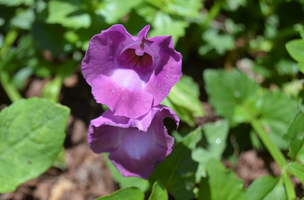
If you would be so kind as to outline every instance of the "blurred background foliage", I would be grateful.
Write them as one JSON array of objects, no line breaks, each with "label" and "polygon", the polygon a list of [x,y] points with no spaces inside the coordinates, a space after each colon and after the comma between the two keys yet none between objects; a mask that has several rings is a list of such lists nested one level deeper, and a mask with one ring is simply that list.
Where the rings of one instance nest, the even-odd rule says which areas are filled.
[{"label": "blurred background foliage", "polygon": [[[11,100],[20,98],[19,92],[25,90],[28,77],[35,76],[40,78],[51,77],[58,77],[51,84],[47,84],[45,94],[57,98],[63,79],[80,70],[80,63],[88,46],[90,38],[96,34],[116,23],[122,23],[131,34],[137,35],[138,31],[147,24],[151,25],[150,37],[161,35],[173,35],[175,48],[183,54],[183,73],[192,77],[184,77],[168,97],[164,103],[174,109],[184,121],[194,127],[194,117],[202,117],[204,113],[198,99],[206,101],[201,72],[206,68],[224,68],[229,70],[235,67],[265,86],[275,85],[284,88],[284,92],[296,97],[303,83],[297,79],[302,78],[298,72],[297,63],[290,57],[285,48],[285,43],[294,38],[299,38],[303,27],[303,7],[304,1],[300,0],[289,1],[285,0],[262,0],[258,1],[250,0],[221,0],[215,1],[187,0],[136,0],[132,1],[116,0],[88,0],[84,1],[76,0],[0,0],[0,14],[1,82]],[[177,94],[189,93],[182,96]],[[49,94],[52,90],[56,94]]]},{"label": "blurred background foliage", "polygon": [[34,74],[39,77],[45,77],[57,74],[68,76],[77,66],[83,57],[91,37],[115,23],[122,23],[131,34],[136,35],[141,28],[147,24],[151,24],[150,38],[157,35],[172,35],[177,49],[184,55],[184,63],[200,60],[207,60],[215,67],[223,66],[227,68],[232,67],[238,64],[248,68],[242,70],[251,71],[267,82],[272,82],[281,85],[289,79],[297,76],[297,69],[295,63],[290,57],[284,47],[285,43],[291,39],[299,37],[299,32],[303,30],[303,1],[299,0],[292,1],[278,0],[280,1],[262,0],[258,1],[242,0],[234,1],[230,0],[210,1],[203,2],[199,0],[136,0],[132,1],[114,0],[95,0],[91,1],[67,0],[52,0],[48,1],[38,0],[0,0],[0,24],[1,70],[8,72],[14,86],[23,90],[26,78]]},{"label": "blurred background foliage", "polygon": [[[215,174],[212,164],[217,167],[222,174],[229,176],[230,172],[225,172],[217,161],[207,165],[207,161],[213,159],[220,160],[223,156],[233,161],[241,151],[253,148],[265,151],[265,146],[255,133],[262,130],[257,127],[262,126],[272,142],[280,149],[287,150],[293,137],[286,134],[289,125],[299,112],[303,112],[304,32],[304,0],[135,0],[129,1],[120,0],[0,0],[0,83],[9,98],[0,96],[1,103],[7,103],[6,99],[16,101],[23,97],[31,77],[46,78],[50,80],[43,88],[42,96],[56,102],[60,101],[59,96],[63,82],[67,78],[76,73],[80,73],[81,62],[89,43],[90,38],[116,23],[123,24],[130,33],[136,36],[146,24],[152,25],[148,37],[160,35],[173,35],[175,49],[183,54],[183,77],[173,88],[163,103],[173,109],[183,122],[178,132],[172,133],[178,143],[174,152],[155,172],[150,181],[152,185],[164,169],[169,173],[161,179],[164,184],[167,180],[167,175],[171,173],[170,162],[174,163],[180,155],[178,152],[184,152],[187,157],[180,158],[181,163],[196,162],[197,169],[183,169],[184,165],[178,165],[187,175],[187,180],[182,178],[186,174],[172,175],[172,180],[182,180],[191,184],[181,190],[177,190],[175,183],[182,187],[185,185],[182,181],[170,182],[166,184],[169,193],[179,199],[183,199],[178,192],[185,191],[185,200],[199,195],[198,191],[193,190],[196,184],[206,185],[206,175]],[[115,181],[119,182],[121,187],[136,186],[145,192],[149,186],[149,182],[137,178],[125,179],[109,163]],[[304,149],[303,146],[297,156],[291,154],[291,158],[303,162]],[[201,102],[213,107],[215,115],[210,116],[210,110]],[[276,179],[265,178],[274,184],[283,184]],[[217,121],[221,117],[225,119],[214,123],[204,123]],[[256,189],[249,189],[250,194]],[[258,181],[253,187],[259,186]],[[240,181],[235,181],[237,187]],[[238,192],[245,195],[243,190]]]}]

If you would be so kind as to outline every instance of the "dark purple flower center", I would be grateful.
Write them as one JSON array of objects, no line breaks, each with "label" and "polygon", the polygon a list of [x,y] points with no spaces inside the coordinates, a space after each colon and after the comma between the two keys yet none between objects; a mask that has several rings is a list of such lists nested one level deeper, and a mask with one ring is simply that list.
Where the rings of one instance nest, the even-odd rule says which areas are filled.
[{"label": "dark purple flower center", "polygon": [[122,52],[119,59],[122,65],[122,67],[130,68],[134,68],[139,70],[141,71],[145,71],[150,69],[152,65],[153,61],[151,56],[145,52],[141,50],[136,49],[127,49],[123,52]]}]

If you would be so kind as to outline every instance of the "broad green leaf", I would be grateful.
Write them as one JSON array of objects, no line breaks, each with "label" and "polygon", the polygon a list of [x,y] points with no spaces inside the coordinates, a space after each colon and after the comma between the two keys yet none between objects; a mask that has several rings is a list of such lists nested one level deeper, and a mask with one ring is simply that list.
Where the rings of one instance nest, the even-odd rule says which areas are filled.
[{"label": "broad green leaf", "polygon": [[160,181],[156,181],[153,185],[152,191],[150,196],[148,200],[168,200],[168,195],[166,190],[164,186]]},{"label": "broad green leaf", "polygon": [[243,181],[237,178],[233,171],[224,169],[225,168],[220,161],[211,158],[207,164],[207,177],[202,179],[200,183],[199,197],[198,200],[243,200],[244,195],[246,190],[243,188]]},{"label": "broad green leaf", "polygon": [[166,13],[177,15],[179,15],[183,17],[198,17],[199,15],[199,11],[202,6],[202,2],[199,0],[147,0],[145,1],[157,7],[161,10]]},{"label": "broad green leaf", "polygon": [[192,112],[194,116],[198,116],[202,117],[204,113],[204,111],[201,103],[199,99],[199,88],[198,84],[194,82],[192,78],[189,76],[183,75],[177,84],[172,88],[168,96],[169,99],[175,104],[180,107],[183,107],[187,109]]},{"label": "broad green leaf", "polygon": [[23,4],[26,5],[31,5],[36,1],[34,0],[0,0],[0,4],[2,4],[8,6],[18,6]]},{"label": "broad green leaf", "polygon": [[94,200],[144,200],[144,195],[140,189],[136,188],[123,188],[107,196],[101,197]]},{"label": "broad green leaf", "polygon": [[301,152],[303,155],[303,151],[300,150],[304,148],[303,146],[304,142],[304,116],[303,112],[300,116],[291,123],[286,134],[285,133],[284,138],[288,140],[290,145],[289,146],[289,152],[288,156],[294,160],[298,159],[298,156],[303,156],[299,153]]},{"label": "broad green leaf", "polygon": [[198,169],[196,173],[196,181],[199,181],[202,176],[205,177],[206,175],[206,166],[209,160],[212,158],[219,160],[220,160],[223,152],[224,152],[226,145],[226,140],[229,130],[229,124],[227,120],[222,120],[224,121],[219,121],[214,123],[210,123],[206,124],[202,127],[203,135],[204,140],[201,141],[203,147],[200,147],[200,146],[193,150],[192,155],[193,160],[197,161],[199,164]]},{"label": "broad green leaf", "polygon": [[287,132],[288,127],[290,123],[298,113],[297,108],[297,102],[293,99],[286,95],[282,93],[277,91],[278,92],[268,92],[257,100],[256,104],[259,110],[259,114],[260,116],[258,121],[263,127],[270,138],[279,148],[286,149],[288,146],[287,141],[282,138],[283,134]]},{"label": "broad green leaf", "polygon": [[152,174],[149,179],[150,183],[154,183],[155,181],[160,180],[164,185],[167,191],[178,200],[183,200],[192,199],[194,196],[193,189],[195,185],[195,173],[197,169],[197,164],[191,158],[191,151],[181,143],[175,144],[175,146],[171,154],[162,162],[158,164],[155,170]]},{"label": "broad green leaf", "polygon": [[299,179],[302,183],[304,186],[304,164],[296,163],[297,162],[292,162],[288,164],[288,169],[291,173],[292,174]]},{"label": "broad green leaf", "polygon": [[15,190],[18,185],[26,181],[37,177],[51,166],[56,158],[62,146],[65,136],[64,130],[65,131],[67,120],[69,113],[69,108],[56,104],[44,99],[33,98],[26,100],[20,100],[14,103],[0,112],[0,182],[5,184],[0,184],[0,193],[9,192]]},{"label": "broad green leaf", "polygon": [[120,0],[105,0],[101,2],[101,3],[96,11],[96,12],[104,17],[106,22],[109,24],[117,23],[119,20],[121,18],[128,14],[132,8],[136,7],[138,5],[144,1],[142,0],[134,0],[130,1]]},{"label": "broad green leaf", "polygon": [[139,188],[142,192],[146,192],[149,188],[150,185],[148,180],[147,182],[147,180],[136,177],[125,177],[122,175],[120,173],[113,164],[108,158],[108,154],[104,154],[104,158],[106,159],[106,163],[111,172],[112,176],[113,179],[119,184],[120,188],[124,188],[133,187]]},{"label": "broad green leaf", "polygon": [[304,61],[304,41],[300,39],[298,39],[290,41],[286,44],[286,48],[288,52],[291,56],[294,59],[299,62],[300,61]]},{"label": "broad green leaf", "polygon": [[257,94],[258,86],[254,80],[249,79],[246,75],[239,72],[235,70],[230,72],[221,70],[205,70],[204,75],[204,79],[206,83],[206,90],[209,97],[209,102],[214,106],[215,112],[219,115],[224,117],[233,122],[234,113],[237,106],[242,104],[246,99],[254,96]]},{"label": "broad green leaf", "polygon": [[82,2],[79,0],[61,0],[63,1],[55,0],[50,0],[48,4],[48,12],[49,14],[47,19],[46,20],[47,23],[52,23],[50,24],[58,23],[65,27],[70,28],[78,29],[81,28],[88,28],[91,24],[91,19],[90,15],[82,10]]},{"label": "broad green leaf", "polygon": [[162,35],[172,35],[174,44],[176,44],[179,38],[180,37],[184,36],[185,32],[185,28],[189,27],[189,22],[180,19],[172,16],[167,13],[157,10],[156,8],[145,3],[144,3],[135,8],[137,12],[137,13],[144,18],[147,22],[151,24],[153,29],[149,32],[151,38],[152,37]]},{"label": "broad green leaf", "polygon": [[279,178],[276,178],[268,176],[264,176],[257,179],[252,183],[245,194],[244,200],[285,200],[286,196],[284,188],[283,183]]}]

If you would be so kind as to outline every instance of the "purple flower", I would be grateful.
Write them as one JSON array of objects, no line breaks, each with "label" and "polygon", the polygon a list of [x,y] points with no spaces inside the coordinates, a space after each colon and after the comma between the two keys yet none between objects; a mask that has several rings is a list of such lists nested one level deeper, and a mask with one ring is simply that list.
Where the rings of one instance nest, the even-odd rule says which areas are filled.
[{"label": "purple flower", "polygon": [[165,157],[169,155],[173,149],[174,139],[167,134],[167,130],[163,124],[163,119],[167,117],[173,118],[178,126],[179,122],[179,119],[175,113],[170,109],[159,104],[158,106],[154,107],[145,115],[136,120],[121,116],[116,116],[109,110],[103,113],[103,115],[91,121],[88,136],[88,141],[91,148],[95,153],[108,152],[110,153],[109,158],[123,176],[135,176],[148,179],[157,164],[165,159]]},{"label": "purple flower", "polygon": [[91,40],[87,51],[85,57],[82,62],[82,72],[87,82],[92,88],[92,92],[94,97],[98,103],[106,104],[115,115],[133,118],[137,118],[149,112],[151,108],[161,103],[168,94],[175,83],[177,83],[181,76],[181,67],[182,57],[180,53],[174,50],[172,36],[159,36],[151,38],[147,38],[147,34],[150,27],[149,24],[139,32],[138,37],[131,36],[122,25],[113,25],[112,27],[94,36]]}]

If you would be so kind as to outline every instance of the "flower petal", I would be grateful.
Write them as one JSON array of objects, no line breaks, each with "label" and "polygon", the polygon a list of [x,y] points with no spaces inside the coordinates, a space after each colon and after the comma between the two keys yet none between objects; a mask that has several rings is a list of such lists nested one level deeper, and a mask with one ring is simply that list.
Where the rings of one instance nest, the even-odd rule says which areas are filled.
[{"label": "flower petal", "polygon": [[181,71],[182,61],[182,55],[178,52],[173,49],[173,43],[172,36],[160,36],[156,37],[147,39],[153,42],[151,47],[152,49],[158,47],[158,54],[159,58],[156,65],[154,75],[151,76],[150,79],[145,88],[146,91],[152,94],[154,98],[154,102],[153,107],[161,103],[169,93],[171,89],[179,80],[182,75]]},{"label": "flower petal", "polygon": [[[141,89],[141,83],[139,79],[135,73],[129,70],[125,70],[125,74],[132,74],[128,76],[124,75],[123,71],[117,75],[116,79],[102,75],[95,79],[94,80],[92,86],[92,91],[93,95],[98,103],[106,104],[115,115],[122,116],[127,116],[131,118],[137,118],[146,113],[150,110],[153,103],[153,96]],[[115,80],[119,78],[121,80]]]},{"label": "flower petal", "polygon": [[[178,125],[179,120],[175,113],[169,108],[162,106],[156,106],[148,114],[140,119],[135,120],[124,117],[119,117],[115,116],[109,111],[106,112],[100,117],[91,121],[91,124],[89,129],[88,140],[90,146],[95,153],[110,152],[109,158],[118,169],[124,176],[135,176],[147,179],[151,174],[158,163],[163,161],[167,155],[169,155],[173,149],[174,139],[167,134],[167,130],[163,125],[163,118],[168,117],[173,118]],[[138,127],[142,126],[142,123],[150,126],[145,131],[141,131]]]},{"label": "flower petal", "polygon": [[174,50],[172,36],[160,36],[152,38],[146,38],[150,27],[149,24],[139,32],[138,37],[134,37],[129,34],[122,25],[113,25],[112,27],[94,36],[91,40],[85,57],[82,62],[82,69],[85,79],[92,88],[93,95],[97,102],[105,104],[113,111],[115,115],[125,116],[131,118],[136,118],[144,115],[154,106],[160,104],[169,93],[171,89],[178,81],[182,74],[181,69],[182,57],[180,53]]},{"label": "flower petal", "polygon": [[82,70],[84,77],[89,85],[91,85],[93,81],[98,75],[102,74],[106,75],[110,75],[115,68],[115,58],[120,50],[123,48],[122,44],[128,44],[134,42],[134,38],[129,34],[123,26],[118,24],[112,26],[108,29],[94,36],[90,41],[88,49],[82,62]]}]

